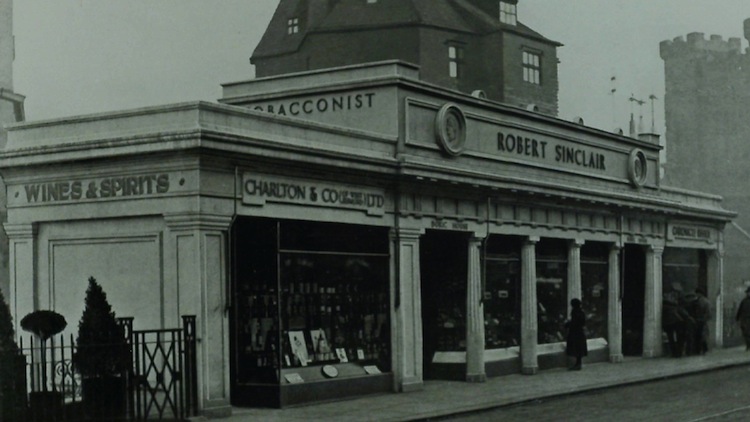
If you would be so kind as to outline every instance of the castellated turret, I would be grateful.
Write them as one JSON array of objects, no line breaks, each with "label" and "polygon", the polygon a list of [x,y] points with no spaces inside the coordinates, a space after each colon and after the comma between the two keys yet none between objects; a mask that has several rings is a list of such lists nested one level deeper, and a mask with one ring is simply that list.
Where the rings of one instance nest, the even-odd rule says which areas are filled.
[{"label": "castellated turret", "polygon": [[[719,35],[711,35],[709,39],[705,39],[704,33],[694,32],[687,35],[687,41],[681,36],[673,39],[660,42],[660,57],[665,60],[672,58],[676,58],[683,57],[688,54],[726,54],[730,55],[735,54],[742,54],[741,47],[741,39],[737,37],[730,38],[726,41]],[[745,33],[747,38],[749,29],[750,19],[745,21]]]},{"label": "castellated turret", "polygon": [[[716,194],[724,198],[723,206],[739,212],[739,216],[734,222],[741,230],[731,228],[725,232],[725,280],[743,280],[750,274],[750,261],[745,257],[750,241],[741,231],[750,229],[750,193],[745,182],[750,179],[750,167],[746,164],[750,156],[750,120],[747,115],[750,108],[750,51],[742,49],[742,38],[723,39],[717,35],[706,36],[698,31],[660,43],[660,55],[664,62],[665,88],[664,100],[666,132],[666,161],[663,185],[672,186]],[[750,19],[746,19],[743,26],[745,38],[750,39]]]}]

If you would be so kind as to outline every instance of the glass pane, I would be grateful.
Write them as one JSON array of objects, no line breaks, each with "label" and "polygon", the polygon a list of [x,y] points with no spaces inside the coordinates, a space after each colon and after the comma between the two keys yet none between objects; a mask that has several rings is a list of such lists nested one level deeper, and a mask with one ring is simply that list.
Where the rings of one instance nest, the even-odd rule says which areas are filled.
[{"label": "glass pane", "polygon": [[456,58],[456,48],[452,46],[451,46],[448,48],[449,58],[454,59]]},{"label": "glass pane", "polygon": [[388,257],[357,257],[341,254],[282,253],[280,265],[281,286],[282,342],[282,367],[295,367],[343,362],[356,362],[364,364],[377,364],[381,371],[390,371],[390,344],[388,278]]},{"label": "glass pane", "polygon": [[581,267],[582,299],[582,307],[586,315],[586,323],[585,330],[587,338],[607,338],[608,292],[608,264],[605,262],[582,262]]},{"label": "glass pane", "polygon": [[449,76],[454,78],[458,76],[458,68],[457,63],[452,61],[452,62],[449,63]]},{"label": "glass pane", "polygon": [[488,258],[486,265],[486,290],[484,294],[485,326],[485,348],[490,349],[511,347],[520,345],[521,327],[521,265],[519,259],[494,259]]}]

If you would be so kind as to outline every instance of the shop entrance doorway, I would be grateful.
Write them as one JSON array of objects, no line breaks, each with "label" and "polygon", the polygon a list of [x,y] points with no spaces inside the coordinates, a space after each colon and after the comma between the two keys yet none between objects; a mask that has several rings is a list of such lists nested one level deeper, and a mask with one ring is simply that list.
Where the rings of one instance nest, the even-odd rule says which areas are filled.
[{"label": "shop entrance doorway", "polygon": [[455,354],[440,352],[465,352],[467,275],[468,267],[468,235],[464,233],[428,230],[421,240],[420,247],[421,288],[423,335],[423,371],[425,379],[465,379],[465,364],[441,357]]},{"label": "shop entrance doorway", "polygon": [[627,356],[637,356],[643,353],[643,340],[645,288],[645,271],[646,263],[644,247],[639,245],[625,245],[621,253],[622,277],[622,340],[623,354]]}]

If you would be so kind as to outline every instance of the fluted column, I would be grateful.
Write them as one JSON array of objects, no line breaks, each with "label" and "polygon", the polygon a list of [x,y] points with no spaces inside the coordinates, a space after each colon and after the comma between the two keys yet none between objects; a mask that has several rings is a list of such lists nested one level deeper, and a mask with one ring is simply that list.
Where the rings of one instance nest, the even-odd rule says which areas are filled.
[{"label": "fluted column", "polygon": [[570,240],[568,247],[567,283],[568,284],[567,293],[567,301],[568,305],[567,316],[569,316],[571,311],[570,301],[574,298],[582,299],[581,268],[581,248],[585,241],[581,239]]},{"label": "fluted column", "polygon": [[484,353],[485,333],[484,328],[483,293],[481,263],[481,246],[482,238],[476,237],[471,237],[468,244],[467,305],[466,345],[466,379],[470,382],[486,382],[486,376],[484,362]]},{"label": "fluted column", "polygon": [[708,263],[707,273],[708,277],[707,284],[707,298],[712,306],[712,314],[713,321],[709,321],[709,330],[712,331],[709,336],[710,347],[723,347],[723,329],[724,323],[723,306],[724,295],[723,282],[723,261],[724,253],[722,244],[719,244],[719,249],[711,251],[707,251],[708,255]]},{"label": "fluted column", "polygon": [[622,346],[622,306],[620,286],[620,253],[621,247],[617,244],[613,244],[609,249],[608,270],[608,330],[609,360],[613,363],[618,363],[623,361]]},{"label": "fluted column", "polygon": [[538,370],[537,351],[537,337],[538,333],[537,310],[536,267],[535,245],[539,241],[539,237],[528,237],[524,242],[522,248],[522,289],[521,293],[522,303],[521,332],[521,347],[522,373],[530,375],[535,374]]},{"label": "fluted column", "polygon": [[644,307],[644,327],[643,350],[643,357],[657,357],[662,355],[662,334],[661,319],[662,297],[662,256],[664,248],[662,246],[648,245],[646,253],[646,273]]},{"label": "fluted column", "polygon": [[392,364],[394,371],[394,390],[403,392],[419,390],[423,389],[423,338],[422,327],[420,254],[419,241],[422,231],[418,229],[400,228],[391,231],[392,255],[395,260],[393,264],[394,272],[394,304],[391,316],[393,322],[392,326],[393,352]]}]

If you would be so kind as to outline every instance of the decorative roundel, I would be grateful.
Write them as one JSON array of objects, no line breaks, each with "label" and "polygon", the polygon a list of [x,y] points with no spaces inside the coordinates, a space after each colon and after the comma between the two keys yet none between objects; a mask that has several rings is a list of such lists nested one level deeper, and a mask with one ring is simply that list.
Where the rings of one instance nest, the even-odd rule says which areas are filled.
[{"label": "decorative roundel", "polygon": [[447,103],[442,106],[437,114],[435,122],[435,129],[437,141],[443,150],[450,155],[457,156],[463,152],[466,139],[466,120],[464,114],[455,104]]},{"label": "decorative roundel", "polygon": [[631,151],[628,162],[628,176],[632,184],[637,187],[643,186],[646,181],[648,174],[648,163],[644,152],[637,148]]},{"label": "decorative roundel", "polygon": [[321,370],[324,376],[328,378],[333,378],[337,377],[339,373],[336,367],[335,367],[331,365],[324,365]]}]

